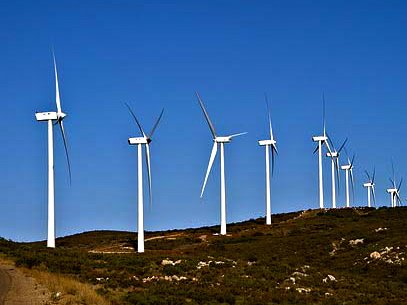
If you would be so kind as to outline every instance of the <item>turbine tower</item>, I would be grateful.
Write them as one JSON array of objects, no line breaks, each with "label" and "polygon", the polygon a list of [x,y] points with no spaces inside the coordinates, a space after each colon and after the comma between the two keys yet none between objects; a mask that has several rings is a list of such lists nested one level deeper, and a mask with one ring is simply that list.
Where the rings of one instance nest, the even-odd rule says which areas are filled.
[{"label": "turbine tower", "polygon": [[148,188],[149,192],[150,206],[152,205],[152,191],[151,168],[150,148],[149,146],[152,140],[152,137],[163,115],[164,109],[161,112],[149,135],[146,135],[140,123],[136,117],[134,113],[128,104],[126,104],[128,109],[135,121],[142,135],[141,137],[132,137],[128,139],[129,145],[137,145],[138,151],[138,253],[144,253],[144,236],[143,197],[143,181],[142,158],[142,146],[145,145],[145,151],[148,180]]},{"label": "turbine tower", "polygon": [[259,140],[258,142],[260,146],[265,146],[266,174],[266,224],[271,226],[271,198],[270,177],[270,150],[272,157],[272,176],[274,172],[274,159],[277,152],[276,142],[274,139],[272,129],[271,118],[267,96],[265,95],[266,102],[267,108],[269,125],[270,139],[264,140]]},{"label": "turbine tower", "polygon": [[339,181],[340,183],[339,176],[339,157],[340,153],[345,146],[346,143],[348,139],[346,138],[345,140],[338,150],[336,150],[334,145],[331,139],[328,136],[328,140],[331,144],[333,149],[333,151],[329,152],[327,152],[326,156],[331,158],[331,169],[332,189],[332,208],[336,208],[336,190],[335,175],[337,176],[338,186],[339,189]]},{"label": "turbine tower", "polygon": [[56,103],[57,111],[43,112],[36,112],[35,115],[37,121],[48,121],[48,224],[47,247],[51,248],[55,248],[55,203],[54,170],[53,134],[53,125],[58,124],[61,132],[65,150],[69,174],[69,180],[71,183],[71,176],[70,161],[68,153],[66,137],[63,123],[63,119],[66,117],[66,113],[62,112],[59,89],[58,76],[56,62],[54,54],[53,55],[53,59],[55,79],[56,97]]},{"label": "turbine tower", "polygon": [[346,207],[350,208],[350,202],[349,183],[349,177],[350,177],[352,188],[353,198],[354,196],[354,184],[353,169],[353,165],[355,157],[355,155],[354,154],[351,161],[348,157],[348,164],[342,165],[340,169],[345,170],[346,186]]},{"label": "turbine tower", "polygon": [[374,205],[376,202],[375,195],[375,191],[374,187],[375,183],[374,184],[375,176],[375,169],[371,177],[367,171],[365,171],[365,172],[368,179],[368,182],[364,183],[363,186],[367,188],[368,206],[369,207],[371,207],[371,195],[373,198]]},{"label": "turbine tower", "polygon": [[395,176],[394,166],[392,162],[392,168],[393,178],[389,178],[390,181],[392,185],[393,186],[386,191],[390,194],[391,204],[392,207],[401,206],[400,190],[403,180],[403,178],[401,178],[399,183],[397,187]]},{"label": "turbine tower", "polygon": [[322,95],[323,103],[323,135],[321,136],[314,136],[312,139],[313,141],[318,143],[318,145],[314,151],[315,154],[318,150],[318,167],[319,195],[319,206],[321,209],[324,208],[324,202],[323,183],[322,162],[322,150],[324,143],[330,153],[331,151],[328,141],[328,138],[326,134],[325,112],[325,101],[324,94]]},{"label": "turbine tower", "polygon": [[220,234],[222,235],[226,235],[226,192],[225,179],[224,156],[224,143],[231,143],[232,138],[248,133],[244,132],[227,136],[219,136],[217,135],[213,124],[205,108],[202,100],[197,91],[196,94],[197,98],[206,120],[213,137],[214,142],[209,161],[203,185],[201,191],[200,197],[202,198],[204,193],[205,188],[210,171],[217,153],[218,145],[219,143],[220,147],[220,185],[221,189],[220,198],[221,229]]}]

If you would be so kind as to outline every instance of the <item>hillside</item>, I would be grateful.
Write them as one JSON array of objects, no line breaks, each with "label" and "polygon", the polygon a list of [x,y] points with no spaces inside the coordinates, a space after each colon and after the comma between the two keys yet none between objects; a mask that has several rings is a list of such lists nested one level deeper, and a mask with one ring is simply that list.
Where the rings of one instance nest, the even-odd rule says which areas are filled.
[{"label": "hillside", "polygon": [[315,210],[275,215],[271,226],[264,225],[264,218],[228,225],[229,236],[217,236],[219,226],[162,232],[150,232],[146,234],[146,253],[140,255],[135,252],[137,233],[107,231],[94,231],[57,239],[57,250],[46,249],[44,242],[28,243],[16,243],[0,239],[0,253],[14,260],[17,265],[67,275],[93,285],[97,292],[113,304],[360,304],[404,304],[407,299],[407,228],[407,208],[402,208]]}]

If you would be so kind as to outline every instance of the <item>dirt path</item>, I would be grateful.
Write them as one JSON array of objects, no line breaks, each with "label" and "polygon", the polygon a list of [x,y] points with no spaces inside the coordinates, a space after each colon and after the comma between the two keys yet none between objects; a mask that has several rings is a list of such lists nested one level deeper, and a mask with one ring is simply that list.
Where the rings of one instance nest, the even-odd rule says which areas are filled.
[{"label": "dirt path", "polygon": [[32,278],[26,275],[21,271],[16,269],[13,265],[2,263],[0,265],[0,305],[36,305],[49,304],[50,294],[47,289],[41,286]]},{"label": "dirt path", "polygon": [[180,236],[184,234],[182,233],[175,233],[177,234],[168,235],[158,236],[152,237],[145,239],[145,242],[158,239],[171,238],[179,237]]},{"label": "dirt path", "polygon": [[0,305],[4,305],[4,301],[9,290],[11,285],[11,281],[10,277],[7,272],[0,267]]}]

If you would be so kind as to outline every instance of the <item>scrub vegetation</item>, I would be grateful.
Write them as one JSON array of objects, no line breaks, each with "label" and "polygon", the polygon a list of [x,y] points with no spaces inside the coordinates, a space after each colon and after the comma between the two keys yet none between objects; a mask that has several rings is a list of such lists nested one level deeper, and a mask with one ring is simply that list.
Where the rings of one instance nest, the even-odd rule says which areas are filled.
[{"label": "scrub vegetation", "polygon": [[[218,236],[219,226],[194,229],[146,233],[145,254],[135,254],[137,234],[128,232],[94,231],[57,239],[57,249],[47,249],[44,242],[28,243],[17,243],[2,239],[0,243],[0,253],[15,261],[16,265],[30,269],[34,272],[49,273],[66,281],[73,287],[75,281],[83,283],[110,304],[320,304],[403,304],[407,298],[407,208],[401,208],[313,210],[285,214],[273,215],[273,224],[269,226],[264,225],[264,218],[228,225],[228,236]],[[62,291],[59,298],[64,299],[67,293]],[[80,288],[71,288],[72,294]]]}]

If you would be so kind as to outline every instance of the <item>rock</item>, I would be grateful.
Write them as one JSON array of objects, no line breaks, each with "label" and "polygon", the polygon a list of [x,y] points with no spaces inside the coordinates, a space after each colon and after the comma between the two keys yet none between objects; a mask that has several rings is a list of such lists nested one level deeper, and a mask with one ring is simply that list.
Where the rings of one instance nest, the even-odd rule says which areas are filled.
[{"label": "rock", "polygon": [[163,261],[162,259],[161,265],[165,266],[166,265],[174,265],[179,264],[183,261],[182,260],[178,260],[174,262],[173,261],[168,259],[164,259]]},{"label": "rock", "polygon": [[349,245],[355,246],[359,244],[363,244],[364,243],[364,239],[354,239],[356,240],[351,240],[349,241]]},{"label": "rock", "polygon": [[330,275],[328,274],[326,278],[323,279],[323,283],[328,283],[328,281],[333,282],[337,282],[336,278],[332,275]]},{"label": "rock", "polygon": [[375,259],[379,259],[381,258],[381,254],[379,252],[375,251],[371,253],[370,254],[370,258]]},{"label": "rock", "polygon": [[309,288],[296,288],[296,291],[300,293],[307,293],[311,292],[311,289]]},{"label": "rock", "polygon": [[173,261],[172,260],[164,259],[163,259],[161,263],[161,265],[165,265],[163,266],[168,265],[173,265]]},{"label": "rock", "polygon": [[197,269],[201,269],[203,267],[208,267],[211,262],[212,264],[212,261],[207,262],[203,261],[199,261],[201,262],[198,262]]},{"label": "rock", "polygon": [[298,278],[299,277],[307,277],[308,275],[308,274],[296,271],[292,273],[292,277],[293,276]]}]

